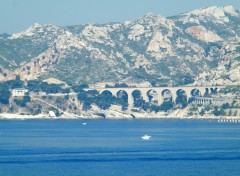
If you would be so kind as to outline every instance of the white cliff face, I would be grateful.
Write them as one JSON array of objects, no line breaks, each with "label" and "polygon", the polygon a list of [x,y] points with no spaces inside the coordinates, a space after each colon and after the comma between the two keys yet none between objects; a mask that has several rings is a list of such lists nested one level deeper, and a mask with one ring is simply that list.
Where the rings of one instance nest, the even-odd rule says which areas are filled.
[{"label": "white cliff face", "polygon": [[137,24],[131,27],[131,31],[129,32],[128,39],[135,41],[137,41],[141,40],[141,34],[142,36],[145,32],[144,26],[140,25],[141,24]]},{"label": "white cliff face", "polygon": [[182,15],[181,21],[183,21],[183,23],[193,22],[194,23],[200,24],[200,21],[204,21],[205,22],[210,20],[214,20],[216,23],[220,23],[220,24],[229,22],[229,18],[227,17],[225,13],[227,13],[235,16],[238,14],[233,10],[235,9],[231,6],[221,7],[213,6],[211,7],[199,9],[183,14]]},{"label": "white cliff face", "polygon": [[13,34],[10,38],[9,36],[9,39],[16,39],[21,38],[25,36],[31,37],[32,36],[33,36],[37,29],[38,30],[41,32],[43,32],[42,27],[40,24],[36,23],[35,24],[26,30],[22,32]]},{"label": "white cliff face", "polygon": [[240,83],[240,66],[237,66],[229,71],[229,69],[228,71],[224,65],[220,65],[217,69],[212,70],[211,72],[200,74],[200,75],[195,83],[197,85],[239,85]]},{"label": "white cliff face", "polygon": [[193,26],[188,28],[184,31],[187,33],[193,36],[193,37],[198,39],[207,43],[210,42],[218,42],[222,40],[223,39],[216,34],[202,26]]},{"label": "white cliff face", "polygon": [[[14,58],[17,54],[9,52],[9,55],[0,54],[0,62],[8,66],[10,64],[6,60],[11,60],[11,63],[16,63],[15,67],[22,66],[34,62],[36,58],[42,60],[38,56],[45,54],[49,62],[44,62],[44,76],[53,73],[61,78],[68,76],[65,80],[77,80],[78,84],[82,81],[87,82],[121,81],[144,82],[150,81],[182,79],[176,84],[186,84],[181,81],[186,75],[193,79],[204,70],[208,74],[212,65],[216,67],[219,58],[230,58],[225,54],[234,50],[234,46],[230,44],[223,50],[221,49],[224,42],[229,42],[240,35],[240,31],[237,23],[240,19],[239,13],[229,6],[223,8],[214,6],[208,8],[195,10],[178,16],[167,18],[150,14],[148,14],[136,20],[123,23],[111,23],[100,25],[80,25],[64,27],[60,27],[52,25],[43,25],[35,24],[25,31],[13,35],[7,39],[0,39],[1,40],[12,40],[10,43],[18,39],[25,39],[26,45],[22,46],[17,46],[22,50],[17,53],[21,56],[22,62],[19,58]],[[231,67],[232,72],[219,67],[217,72],[228,72],[229,81],[237,81],[237,71],[238,67]],[[58,53],[58,58],[51,58],[47,51],[50,50]],[[219,80],[223,76],[219,73],[215,76]],[[28,75],[24,77],[30,78],[35,76]],[[36,75],[42,76],[40,70]],[[15,51],[13,45],[10,51]],[[35,73],[30,69],[30,74]],[[234,19],[229,17],[234,15]],[[23,74],[29,74],[24,71]],[[211,80],[215,80],[212,76]],[[33,51],[30,54],[29,50]]]},{"label": "white cliff face", "polygon": [[233,6],[226,6],[223,8],[224,12],[228,13],[234,16],[235,16],[239,15],[235,12],[235,10]]},{"label": "white cliff face", "polygon": [[238,86],[240,82],[240,66],[239,65],[229,71],[229,78],[232,82],[236,82]]},{"label": "white cliff face", "polygon": [[50,25],[41,25],[37,23],[35,23],[35,24],[26,30],[22,32],[13,34],[13,35],[8,38],[11,39],[17,39],[26,37],[39,38],[41,37],[47,39],[51,39],[51,37],[61,34],[63,34],[66,32],[62,28],[54,25],[48,24]]},{"label": "white cliff face", "polygon": [[232,41],[232,43],[229,42],[223,46],[222,50],[224,51],[228,49],[228,54],[227,54],[223,52],[221,53],[225,56],[223,58],[224,60],[220,62],[218,66],[210,71],[201,73],[196,79],[195,84],[198,85],[217,85],[215,84],[222,85],[239,85],[240,83],[240,54],[238,50],[237,52],[237,48],[240,47],[240,43]]},{"label": "white cliff face", "polygon": [[114,46],[114,44],[109,35],[109,32],[113,31],[113,30],[118,28],[120,26],[114,25],[113,29],[109,26],[104,27],[100,27],[92,25],[87,25],[82,32],[83,37],[84,37],[88,40],[92,42],[100,43],[112,46],[113,48]]},{"label": "white cliff face", "polygon": [[165,17],[157,16],[157,21],[159,25],[163,25],[164,26],[171,31],[175,28],[173,27],[176,27],[173,21],[166,18]]},{"label": "white cliff face", "polygon": [[[66,31],[64,34],[59,36],[55,43],[56,45],[56,49],[60,52],[62,57],[64,57],[72,53],[72,52],[76,52],[80,54],[81,54],[82,51],[86,51],[90,52],[90,57],[94,59],[99,59],[106,60],[108,59],[104,51],[102,51],[98,48],[94,47],[91,42],[88,41],[88,39],[84,39],[84,38],[78,35],[74,35],[73,33]],[[94,42],[98,42],[101,43],[104,41],[101,37],[106,36],[102,34],[104,33],[99,34],[93,33],[96,34],[91,40],[94,40]],[[83,33],[87,32],[84,29]],[[105,43],[106,45],[108,44],[106,43]]]},{"label": "white cliff face", "polygon": [[152,64],[151,63],[150,61],[146,59],[144,55],[136,55],[135,58],[136,56],[135,64],[134,68],[135,66],[135,68],[144,67]]},{"label": "white cliff face", "polygon": [[166,35],[164,37],[161,32],[156,32],[154,36],[150,42],[147,49],[147,52],[152,52],[152,55],[156,57],[156,58],[160,58],[164,55],[170,54],[172,50],[171,42]]},{"label": "white cliff face", "polygon": [[87,43],[78,39],[77,37],[73,36],[73,34],[69,32],[65,35],[63,35],[59,36],[59,37],[56,43],[56,46],[59,50],[64,51],[73,47],[74,48],[81,50],[82,49],[85,47],[87,47]]}]

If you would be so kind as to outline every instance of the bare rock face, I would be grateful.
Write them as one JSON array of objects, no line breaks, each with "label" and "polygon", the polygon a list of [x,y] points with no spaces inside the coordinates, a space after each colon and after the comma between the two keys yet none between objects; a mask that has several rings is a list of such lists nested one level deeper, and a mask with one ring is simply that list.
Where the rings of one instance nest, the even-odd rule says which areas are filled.
[{"label": "bare rock face", "polygon": [[41,54],[37,57],[31,60],[32,61],[20,67],[19,69],[15,70],[16,75],[20,75],[20,77],[24,80],[30,80],[37,79],[39,76],[40,75],[47,71],[51,68],[53,69],[59,57],[58,53],[54,53],[56,52],[52,49],[50,47],[48,50]]},{"label": "bare rock face", "polygon": [[228,53],[225,53],[223,60],[219,63],[217,67],[213,69],[208,72],[201,73],[196,79],[195,84],[199,84],[199,85],[203,84],[222,85],[239,85],[240,83],[240,53],[239,51],[240,47],[240,43],[238,38],[237,40],[230,42],[232,43],[228,42],[222,49],[222,52],[228,50]]},{"label": "bare rock face", "polygon": [[9,36],[0,35],[0,67],[2,71],[0,74],[0,81],[14,79],[16,75],[20,75],[22,79],[27,80],[40,78],[42,79],[55,78],[62,81],[74,84],[88,83],[93,84],[105,82],[125,82],[131,84],[145,82],[158,86],[171,84],[172,85],[188,84],[192,83],[199,84],[237,84],[239,81],[239,64],[238,53],[240,52],[238,48],[238,42],[240,34],[240,15],[239,11],[235,11],[232,6],[220,7],[210,7],[196,10],[176,16],[167,18],[150,14],[148,14],[134,21],[127,21],[123,23],[111,23],[100,25],[91,24],[62,27],[51,25],[41,25],[36,23],[25,31]]},{"label": "bare rock face", "polygon": [[133,26],[132,25],[131,30],[128,36],[128,39],[135,41],[137,41],[141,40],[141,35],[145,34],[145,30],[143,25],[137,24]]},{"label": "bare rock face", "polygon": [[183,14],[181,19],[184,23],[188,23],[188,21],[195,22],[199,24],[200,24],[201,21],[213,21],[220,24],[227,23],[230,21],[228,17],[226,15],[227,13],[233,15],[237,15],[237,14],[232,6],[221,7],[213,6],[211,7],[204,8],[200,9],[197,9],[187,13]]},{"label": "bare rock face", "polygon": [[211,31],[206,29],[205,27],[201,26],[193,26],[191,27],[190,27],[186,29],[186,33],[190,34],[193,37],[207,43],[214,42],[218,42],[222,40],[219,36]]}]

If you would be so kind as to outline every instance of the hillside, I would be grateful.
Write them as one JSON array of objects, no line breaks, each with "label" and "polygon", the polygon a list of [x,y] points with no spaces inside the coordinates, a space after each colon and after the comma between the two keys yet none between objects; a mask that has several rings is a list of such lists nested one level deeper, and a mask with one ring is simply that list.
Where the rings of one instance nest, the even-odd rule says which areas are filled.
[{"label": "hillside", "polygon": [[15,79],[15,75],[20,75],[23,80],[55,78],[68,83],[73,84],[111,82],[121,82],[138,84],[143,82],[147,82],[157,86],[167,85],[200,84],[240,84],[239,74],[240,12],[235,10],[231,6],[223,7],[212,6],[207,8],[194,10],[190,12],[167,18],[151,14],[150,13],[134,21],[127,21],[123,23],[92,24],[61,27],[60,26],[35,24],[26,30],[22,32],[11,35],[4,34],[0,36],[0,81]]}]

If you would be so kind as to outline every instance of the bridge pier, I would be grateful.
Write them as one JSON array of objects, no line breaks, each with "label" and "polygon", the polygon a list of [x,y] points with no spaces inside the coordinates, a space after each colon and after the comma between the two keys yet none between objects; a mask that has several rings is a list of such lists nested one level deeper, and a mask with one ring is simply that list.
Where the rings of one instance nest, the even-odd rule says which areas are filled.
[{"label": "bridge pier", "polygon": [[186,91],[187,96],[186,94],[187,97],[187,103],[191,97],[192,97],[191,92],[192,91]]},{"label": "bridge pier", "polygon": [[177,92],[173,91],[175,92],[172,92],[172,102],[175,103],[177,98]]},{"label": "bridge pier", "polygon": [[131,93],[129,96],[128,94],[128,107],[131,108],[134,106],[134,99]]},{"label": "bridge pier", "polygon": [[158,106],[161,106],[164,101],[164,99],[162,95],[160,94],[158,94]]},{"label": "bridge pier", "polygon": [[142,97],[145,102],[149,102],[149,98],[147,94],[147,91],[142,91]]},{"label": "bridge pier", "polygon": [[204,96],[206,89],[207,88],[197,88],[200,92],[200,96]]}]

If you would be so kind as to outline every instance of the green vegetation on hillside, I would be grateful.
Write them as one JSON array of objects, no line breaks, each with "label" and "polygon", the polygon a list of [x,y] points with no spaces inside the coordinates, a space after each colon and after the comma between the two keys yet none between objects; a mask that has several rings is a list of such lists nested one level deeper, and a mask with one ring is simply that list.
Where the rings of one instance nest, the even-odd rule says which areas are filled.
[{"label": "green vegetation on hillside", "polygon": [[89,85],[85,83],[84,84],[78,85],[71,85],[71,88],[75,91],[73,92],[77,92],[77,93],[82,91],[84,89],[89,88]]},{"label": "green vegetation on hillside", "polygon": [[92,104],[96,104],[99,108],[106,110],[107,109],[112,105],[121,105],[123,108],[128,106],[126,101],[122,100],[124,99],[119,99],[115,97],[110,94],[100,94],[95,90],[91,90],[93,91],[82,91],[78,93],[78,97],[79,101],[83,103],[83,108],[84,110],[88,110],[90,109]]},{"label": "green vegetation on hillside", "polygon": [[[11,40],[3,39],[5,40],[0,40],[0,54],[2,57],[0,57],[0,65],[11,70],[13,70],[19,66],[22,63],[27,61],[28,62],[33,58],[37,56],[43,52],[47,49],[47,45],[43,44],[35,43],[29,39],[20,38],[18,39]],[[6,58],[6,59],[1,58],[3,57]]]},{"label": "green vegetation on hillside", "polygon": [[9,104],[9,99],[11,95],[11,93],[10,93],[8,85],[4,83],[0,83],[0,102],[1,104],[5,104],[5,105]]},{"label": "green vegetation on hillside", "polygon": [[36,80],[31,80],[27,82],[27,84],[26,88],[30,90],[28,91],[37,92],[46,92],[47,94],[52,93],[68,93],[70,92],[70,88],[61,88],[64,86],[61,84],[48,84],[47,82],[43,82]]},{"label": "green vegetation on hillside", "polygon": [[236,85],[238,86],[227,86],[227,87],[220,90],[220,93],[226,94],[230,93],[235,94],[240,94],[240,85]]},{"label": "green vegetation on hillside", "polygon": [[19,106],[24,107],[26,106],[28,102],[31,102],[31,100],[30,96],[25,96],[18,98],[14,98],[14,102]]}]

